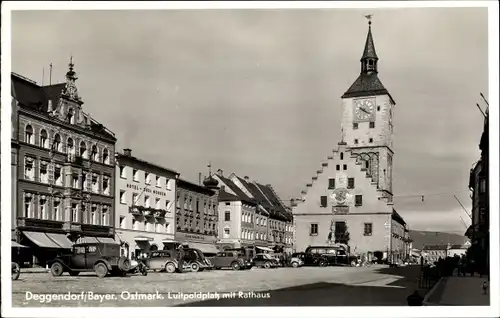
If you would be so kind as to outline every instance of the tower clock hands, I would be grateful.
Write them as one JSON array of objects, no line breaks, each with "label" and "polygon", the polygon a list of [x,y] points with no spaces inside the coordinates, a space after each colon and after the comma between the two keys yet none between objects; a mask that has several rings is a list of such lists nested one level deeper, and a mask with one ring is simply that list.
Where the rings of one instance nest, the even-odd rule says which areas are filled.
[{"label": "tower clock hands", "polygon": [[361,110],[367,114],[370,114],[364,107],[360,107]]}]

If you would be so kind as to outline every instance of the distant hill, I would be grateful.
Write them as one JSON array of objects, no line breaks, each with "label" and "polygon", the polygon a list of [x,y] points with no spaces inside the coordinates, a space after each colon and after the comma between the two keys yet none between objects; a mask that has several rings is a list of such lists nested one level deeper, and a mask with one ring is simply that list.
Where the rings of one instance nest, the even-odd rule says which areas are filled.
[{"label": "distant hill", "polygon": [[462,235],[455,234],[442,232],[421,231],[417,230],[410,230],[409,233],[410,237],[413,241],[412,248],[422,249],[424,245],[440,245],[449,243],[453,245],[461,245],[468,241],[468,238]]}]

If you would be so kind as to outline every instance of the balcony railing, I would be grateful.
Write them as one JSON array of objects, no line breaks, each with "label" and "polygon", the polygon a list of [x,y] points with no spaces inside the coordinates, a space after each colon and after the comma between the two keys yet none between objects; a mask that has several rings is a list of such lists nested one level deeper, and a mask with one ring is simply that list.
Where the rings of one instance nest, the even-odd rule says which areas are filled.
[{"label": "balcony railing", "polygon": [[167,212],[166,210],[162,209],[158,209],[150,207],[146,207],[137,205],[132,205],[134,206],[129,207],[129,211],[131,214],[149,216],[157,218],[164,218]]}]

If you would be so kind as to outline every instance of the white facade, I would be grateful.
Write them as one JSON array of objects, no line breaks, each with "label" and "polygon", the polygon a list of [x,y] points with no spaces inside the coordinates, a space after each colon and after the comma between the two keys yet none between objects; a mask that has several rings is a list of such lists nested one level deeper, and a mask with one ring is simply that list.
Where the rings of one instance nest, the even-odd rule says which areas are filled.
[{"label": "white facade", "polygon": [[123,242],[128,243],[121,250],[129,257],[137,256],[138,253],[164,248],[164,243],[173,242],[175,233],[175,217],[176,173],[168,170],[163,171],[158,166],[146,163],[131,156],[117,155],[115,199],[116,203],[116,222],[115,226],[117,237]]}]

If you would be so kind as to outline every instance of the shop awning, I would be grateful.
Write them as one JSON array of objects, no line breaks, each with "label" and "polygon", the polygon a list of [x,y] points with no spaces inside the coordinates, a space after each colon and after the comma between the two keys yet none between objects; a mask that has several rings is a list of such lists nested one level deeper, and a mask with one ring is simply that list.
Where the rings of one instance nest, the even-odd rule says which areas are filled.
[{"label": "shop awning", "polygon": [[256,246],[256,248],[264,251],[274,252],[274,250],[270,248],[258,246]]},{"label": "shop awning", "polygon": [[178,241],[170,239],[164,239],[163,238],[162,243],[179,243]]},{"label": "shop awning", "polygon": [[140,242],[146,242],[153,241],[153,238],[144,236],[138,236],[133,240]]},{"label": "shop awning", "polygon": [[78,239],[78,243],[99,243],[99,242],[96,237],[93,237],[83,236]]},{"label": "shop awning", "polygon": [[207,243],[196,243],[188,242],[189,248],[193,248],[201,250],[202,253],[213,254],[215,254],[219,252],[219,251],[215,245]]},{"label": "shop awning", "polygon": [[97,237],[97,240],[102,243],[109,243],[118,244],[118,243],[114,238],[106,237]]},{"label": "shop awning", "polygon": [[67,235],[56,233],[46,233],[47,236],[63,248],[70,249],[72,248],[73,244],[66,236]]},{"label": "shop awning", "polygon": [[11,247],[20,248],[27,248],[29,247],[20,244],[14,241],[11,241]]},{"label": "shop awning", "polygon": [[27,237],[27,238],[40,247],[51,248],[60,248],[62,247],[48,237],[45,232],[32,232],[26,231],[22,233]]}]

